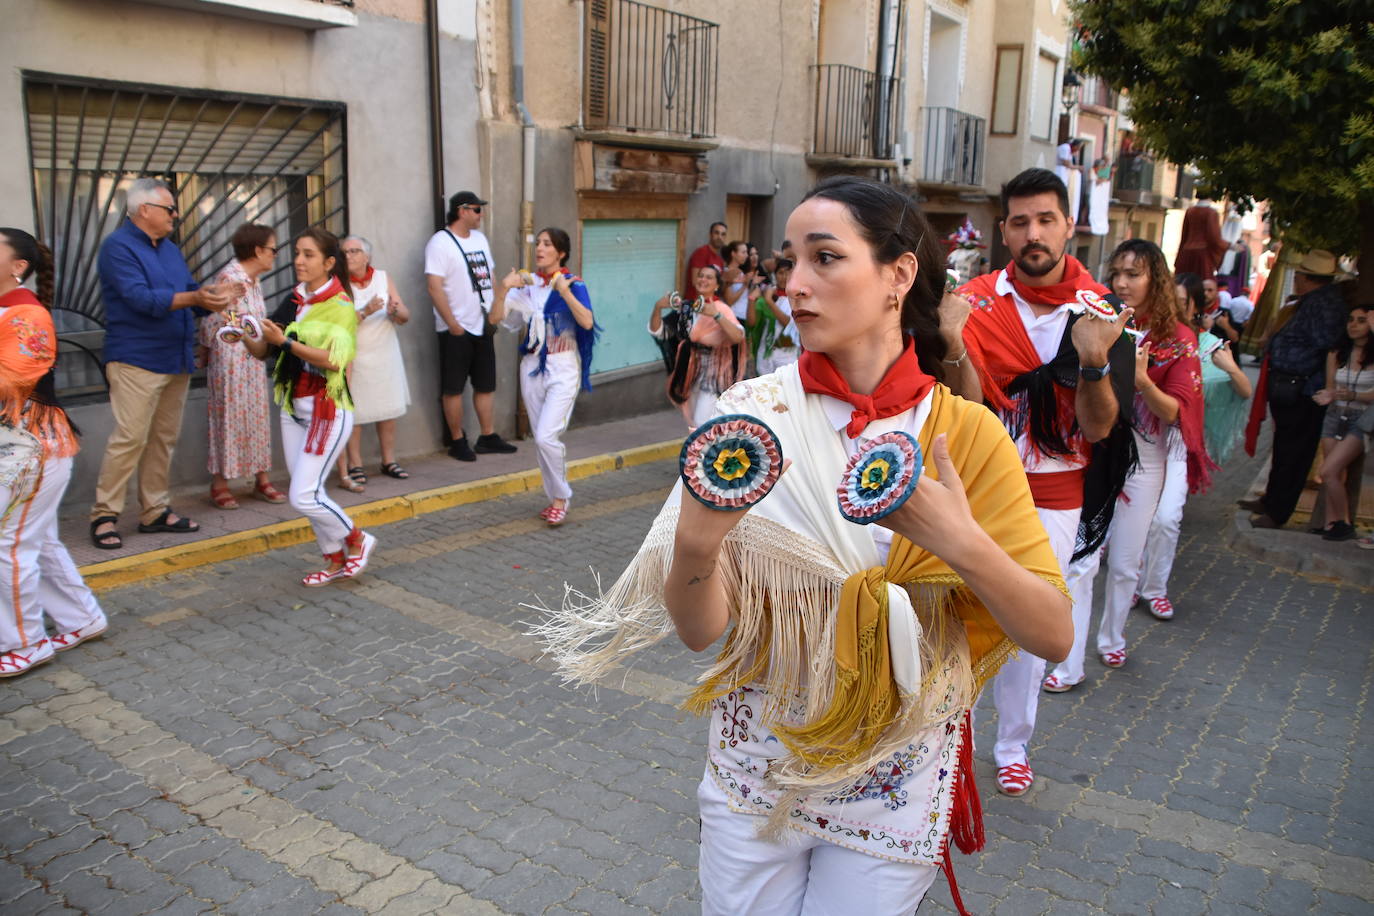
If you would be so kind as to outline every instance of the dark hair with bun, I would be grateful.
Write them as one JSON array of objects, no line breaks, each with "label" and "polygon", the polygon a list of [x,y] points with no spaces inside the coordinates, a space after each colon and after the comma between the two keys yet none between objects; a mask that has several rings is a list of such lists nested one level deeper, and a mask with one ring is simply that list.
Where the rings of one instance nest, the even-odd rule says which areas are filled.
[{"label": "dark hair with bun", "polygon": [[802,200],[819,198],[837,201],[845,205],[879,264],[891,264],[906,252],[914,253],[917,260],[916,277],[902,304],[901,323],[903,330],[914,338],[920,368],[942,382],[945,376],[943,361],[948,350],[939,330],[938,308],[943,295],[946,277],[943,250],[916,202],[909,196],[888,185],[869,179],[852,176],[835,176],[821,181]]},{"label": "dark hair with bun", "polygon": [[571,253],[571,241],[569,233],[560,228],[552,227],[545,227],[537,234],[548,234],[551,243],[560,256],[560,266],[566,266]]},{"label": "dark hair with bun", "polygon": [[0,231],[0,236],[13,250],[17,259],[27,262],[27,266],[19,278],[20,282],[27,281],[30,276],[36,275],[35,285],[37,298],[48,309],[52,308],[54,289],[54,266],[52,254],[49,248],[26,231],[16,228],[2,227]]}]

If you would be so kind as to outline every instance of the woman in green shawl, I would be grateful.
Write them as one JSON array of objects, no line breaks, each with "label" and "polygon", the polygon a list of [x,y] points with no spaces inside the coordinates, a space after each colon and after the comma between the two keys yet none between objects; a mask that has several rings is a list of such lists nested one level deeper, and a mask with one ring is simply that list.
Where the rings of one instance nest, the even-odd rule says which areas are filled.
[{"label": "woman in green shawl", "polygon": [[352,431],[353,409],[345,372],[355,355],[357,322],[345,263],[337,237],[319,228],[309,228],[295,242],[294,265],[298,282],[269,320],[263,322],[261,338],[243,335],[243,342],[257,358],[275,357],[273,373],[276,402],[280,405],[282,442],[291,478],[289,504],[309,519],[328,566],[303,578],[303,584],[312,588],[361,574],[376,546],[376,538],[355,527],[345,512],[327,494],[325,479]]}]

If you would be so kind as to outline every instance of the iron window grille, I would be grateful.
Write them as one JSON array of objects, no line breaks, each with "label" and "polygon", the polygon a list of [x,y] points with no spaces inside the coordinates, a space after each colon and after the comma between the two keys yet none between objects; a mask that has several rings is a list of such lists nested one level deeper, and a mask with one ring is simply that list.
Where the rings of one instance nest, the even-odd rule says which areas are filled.
[{"label": "iron window grille", "polygon": [[891,160],[898,126],[900,80],[894,77],[883,77],[873,71],[847,65],[830,64],[811,67],[815,83],[813,150],[814,154],[881,160]]},{"label": "iron window grille", "polygon": [[[163,179],[172,188],[181,217],[171,239],[182,251],[195,278],[206,283],[234,257],[229,239],[240,224],[256,221],[272,228],[287,252],[292,238],[312,224],[341,235],[348,230],[345,110],[343,103],[285,99],[103,81],[40,73],[24,73],[24,95],[37,234],[53,251],[55,266],[54,319],[63,345],[58,364],[58,388],[66,395],[92,394],[105,390],[100,362],[105,316],[96,267],[100,242],[125,218],[125,195],[132,180],[144,176]],[[260,278],[269,307],[293,284],[290,254]]]},{"label": "iron window grille", "polygon": [[719,57],[718,24],[631,0],[589,0],[587,6],[584,71],[584,126],[588,128],[654,132],[690,138],[714,137]]}]

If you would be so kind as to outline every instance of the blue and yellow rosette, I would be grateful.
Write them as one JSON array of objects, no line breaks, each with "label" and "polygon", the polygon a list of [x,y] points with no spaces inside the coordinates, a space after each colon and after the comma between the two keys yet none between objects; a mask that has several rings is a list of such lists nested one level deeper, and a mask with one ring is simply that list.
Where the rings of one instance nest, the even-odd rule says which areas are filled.
[{"label": "blue and yellow rosette", "polygon": [[865,443],[848,461],[837,494],[840,512],[846,519],[858,524],[872,524],[900,507],[914,491],[919,480],[923,459],[919,443],[907,433],[894,431],[876,437]]},{"label": "blue and yellow rosette", "polygon": [[736,414],[716,417],[702,425],[687,437],[680,454],[680,473],[686,490],[702,504],[716,510],[742,510],[758,502],[772,489],[781,473],[783,462],[781,447],[771,429],[761,421],[749,415]]}]

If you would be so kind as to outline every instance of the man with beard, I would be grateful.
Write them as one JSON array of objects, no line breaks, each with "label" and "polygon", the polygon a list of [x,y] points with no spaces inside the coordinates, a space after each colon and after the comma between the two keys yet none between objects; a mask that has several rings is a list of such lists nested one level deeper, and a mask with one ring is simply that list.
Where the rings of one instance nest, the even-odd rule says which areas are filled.
[{"label": "man with beard", "polygon": [[[1083,520],[1091,543],[1104,535],[1112,501],[1098,493],[1085,511],[1085,483],[1094,443],[1106,440],[1115,429],[1125,429],[1122,409],[1130,404],[1135,355],[1131,340],[1123,334],[1130,310],[1113,320],[1079,320],[1087,306],[1108,294],[1066,250],[1074,234],[1067,188],[1050,170],[1031,168],[1003,186],[1001,233],[1013,261],[1003,270],[977,277],[957,290],[972,306],[962,335],[977,372],[980,392],[956,382],[963,397],[983,400],[1000,416],[1020,450],[1037,511],[1062,570],[1068,572]],[[1027,792],[1033,780],[1026,750],[1033,733],[1045,661],[1024,651],[1004,665],[994,680],[993,693],[998,715],[998,739],[994,750],[999,791],[1016,797]]]}]

